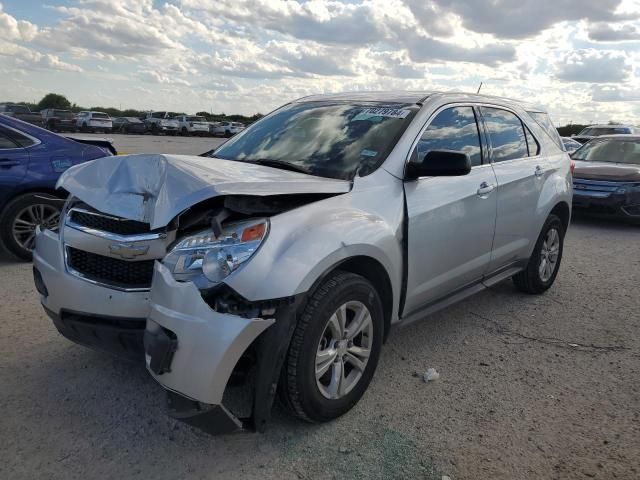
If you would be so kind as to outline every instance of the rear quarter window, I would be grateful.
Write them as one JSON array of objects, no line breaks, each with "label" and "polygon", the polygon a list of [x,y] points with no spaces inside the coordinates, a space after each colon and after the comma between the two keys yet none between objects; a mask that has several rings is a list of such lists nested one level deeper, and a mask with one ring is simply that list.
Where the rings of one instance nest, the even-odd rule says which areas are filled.
[{"label": "rear quarter window", "polygon": [[541,112],[528,112],[531,117],[536,121],[549,136],[558,147],[562,150],[565,150],[560,136],[551,119],[547,113]]}]

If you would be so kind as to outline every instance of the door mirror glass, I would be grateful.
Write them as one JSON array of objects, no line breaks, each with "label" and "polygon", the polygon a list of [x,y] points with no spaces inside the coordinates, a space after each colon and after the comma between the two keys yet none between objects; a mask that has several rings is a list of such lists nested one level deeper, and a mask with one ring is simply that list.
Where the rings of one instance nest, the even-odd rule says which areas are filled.
[{"label": "door mirror glass", "polygon": [[412,180],[420,177],[431,176],[460,176],[467,175],[471,170],[471,161],[470,156],[466,153],[461,151],[445,150],[430,150],[421,161],[414,157],[407,165],[406,180]]}]

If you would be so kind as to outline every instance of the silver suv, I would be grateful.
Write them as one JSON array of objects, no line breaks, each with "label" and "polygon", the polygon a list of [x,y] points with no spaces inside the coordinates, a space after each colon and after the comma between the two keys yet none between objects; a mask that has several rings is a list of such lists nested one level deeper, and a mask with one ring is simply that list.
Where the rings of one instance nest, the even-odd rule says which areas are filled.
[{"label": "silver suv", "polygon": [[[276,391],[295,415],[312,422],[328,421],[350,410],[364,394],[377,366],[383,344],[392,327],[412,323],[509,277],[521,291],[539,295],[553,285],[560,265],[572,201],[570,161],[545,111],[502,98],[450,93],[353,93],[309,97],[284,105],[204,157],[161,155],[133,155],[101,159],[68,169],[58,184],[72,194],[65,206],[59,232],[44,230],[37,235],[34,276],[43,306],[63,335],[81,344],[123,352],[144,351],[149,372],[168,392],[170,414],[210,432],[265,428]],[[241,421],[221,403],[231,378],[247,381],[254,393],[250,417]]]}]

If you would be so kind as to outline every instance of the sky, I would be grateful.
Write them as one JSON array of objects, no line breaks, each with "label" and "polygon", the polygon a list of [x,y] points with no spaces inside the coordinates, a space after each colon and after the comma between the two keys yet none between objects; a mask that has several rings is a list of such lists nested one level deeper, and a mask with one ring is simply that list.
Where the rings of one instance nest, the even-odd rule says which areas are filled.
[{"label": "sky", "polygon": [[527,100],[546,106],[556,124],[617,121],[640,124],[640,0],[167,0],[0,0],[0,101],[36,101],[49,92],[61,93],[79,105],[194,112],[203,111],[246,114],[265,113],[295,98],[316,93],[373,90],[475,91],[483,81],[482,93]]}]

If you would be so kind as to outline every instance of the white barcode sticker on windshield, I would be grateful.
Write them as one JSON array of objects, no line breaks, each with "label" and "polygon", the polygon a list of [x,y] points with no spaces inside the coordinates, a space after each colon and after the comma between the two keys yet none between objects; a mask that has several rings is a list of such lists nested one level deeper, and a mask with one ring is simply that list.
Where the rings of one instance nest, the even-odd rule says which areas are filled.
[{"label": "white barcode sticker on windshield", "polygon": [[406,118],[409,114],[411,110],[403,109],[399,109],[376,107],[363,109],[360,113],[360,115],[379,116],[383,117],[396,118]]}]

